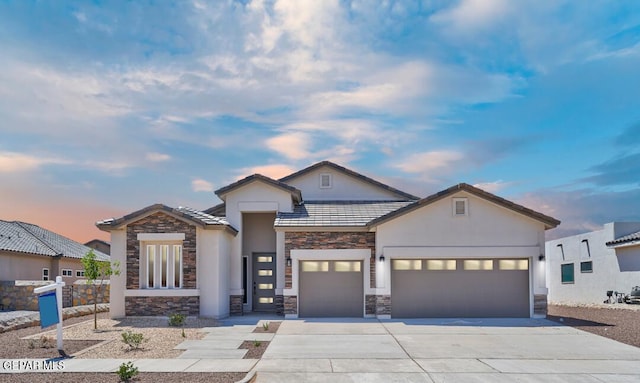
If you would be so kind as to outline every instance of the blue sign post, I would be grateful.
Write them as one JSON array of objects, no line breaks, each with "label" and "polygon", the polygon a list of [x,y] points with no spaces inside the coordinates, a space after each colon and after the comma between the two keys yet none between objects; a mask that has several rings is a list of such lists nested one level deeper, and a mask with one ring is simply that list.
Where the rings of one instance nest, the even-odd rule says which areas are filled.
[{"label": "blue sign post", "polygon": [[57,347],[60,353],[63,351],[63,343],[62,324],[63,320],[62,309],[62,287],[66,285],[61,276],[57,276],[55,284],[39,287],[34,289],[34,293],[41,294],[38,299],[39,305],[41,324],[42,329],[43,328],[57,323]]}]

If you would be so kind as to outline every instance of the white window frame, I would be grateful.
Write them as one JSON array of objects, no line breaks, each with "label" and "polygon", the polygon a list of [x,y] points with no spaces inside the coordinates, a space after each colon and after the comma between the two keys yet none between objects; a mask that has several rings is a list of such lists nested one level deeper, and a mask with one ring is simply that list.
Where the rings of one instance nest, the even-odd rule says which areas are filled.
[{"label": "white window frame", "polygon": [[[184,277],[183,273],[184,263],[184,249],[182,241],[140,241],[140,262],[139,264],[140,276],[144,276],[144,280],[140,284],[140,289],[182,289],[184,284]],[[153,277],[153,286],[149,286],[148,248],[154,248],[155,254]],[[180,256],[179,270],[175,270],[175,258],[179,248]],[[166,286],[162,286],[162,278],[163,266],[167,267],[166,274]],[[162,249],[166,246],[167,250],[167,257],[166,264],[162,262]],[[175,282],[176,272],[179,274],[179,286],[176,286]]]},{"label": "white window frame", "polygon": [[73,277],[73,270],[71,269],[61,269],[61,276],[64,277]]},{"label": "white window frame", "polygon": [[76,270],[75,273],[77,278],[81,278],[85,277],[85,271],[83,270]]},{"label": "white window frame", "polygon": [[[49,281],[50,279],[50,275],[49,268],[42,268],[42,280],[45,281]],[[45,272],[46,270],[46,274],[45,276]]]},{"label": "white window frame", "polygon": [[[468,199],[466,198],[452,198],[452,215],[455,217],[461,217],[468,216],[469,214],[469,208]],[[464,206],[464,213],[462,214],[458,214],[457,211],[456,207],[458,202],[463,202]]]},{"label": "white window frame", "polygon": [[[328,189],[332,188],[332,174],[328,173],[321,173],[319,176],[319,187],[322,189]],[[327,177],[328,181],[329,181],[327,186],[323,185],[323,181],[324,177]]]}]

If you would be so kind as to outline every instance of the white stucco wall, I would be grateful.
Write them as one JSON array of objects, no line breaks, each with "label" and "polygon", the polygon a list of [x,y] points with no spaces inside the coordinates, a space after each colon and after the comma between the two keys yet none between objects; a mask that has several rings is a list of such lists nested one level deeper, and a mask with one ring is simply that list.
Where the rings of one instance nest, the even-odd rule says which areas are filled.
[{"label": "white stucco wall", "polygon": [[[323,166],[319,168],[288,181],[286,183],[297,188],[302,192],[303,199],[308,201],[315,200],[397,200],[399,197],[391,192],[354,178],[327,166]],[[332,178],[332,188],[320,188],[320,174],[331,174]]]},{"label": "white stucco wall", "polygon": [[197,228],[196,232],[197,238],[197,284],[200,295],[200,315],[204,317],[217,318],[225,317],[229,315],[229,290],[228,286],[229,248],[229,234],[220,230],[208,230]]},{"label": "white stucco wall", "polygon": [[[376,230],[376,258],[384,254],[386,261],[378,267],[376,279],[379,283],[378,294],[390,294],[391,279],[390,260],[394,258],[528,258],[530,262],[531,290],[530,300],[533,314],[533,294],[546,294],[544,262],[539,260],[539,256],[544,254],[544,224],[533,219],[492,203],[462,191],[380,225]],[[468,216],[453,216],[452,198],[468,198]]]},{"label": "white stucco wall", "polygon": [[[243,295],[242,282],[242,255],[250,255],[248,254],[243,254],[243,224],[242,213],[268,213],[281,211],[290,213],[293,209],[293,204],[291,194],[286,191],[267,184],[262,182],[256,181],[241,187],[228,193],[225,198],[226,208],[226,217],[228,221],[239,233],[231,240],[230,247],[229,272],[229,295]],[[278,263],[277,269],[284,269],[283,264]],[[279,257],[278,260],[283,260],[283,257]]]},{"label": "white stucco wall", "polygon": [[125,295],[127,270],[126,263],[126,229],[111,231],[111,259],[112,263],[117,261],[120,263],[119,267],[120,275],[112,275],[110,279],[110,318],[121,318],[125,317]]},{"label": "white stucco wall", "polygon": [[[640,284],[640,246],[625,247],[617,249],[607,248],[606,243],[624,235],[640,230],[640,223],[633,224],[627,223],[608,223],[600,230],[554,240],[546,242],[546,249],[548,266],[547,271],[547,281],[549,289],[549,302],[559,304],[585,304],[602,303],[606,298],[606,292],[610,290],[629,293],[632,287]],[[561,264],[574,263],[574,283],[561,283]],[[593,269],[592,273],[582,273],[580,269],[580,263],[586,261],[593,261]],[[583,239],[589,242],[590,257],[584,250]],[[560,249],[560,243],[564,252],[564,261]]]}]

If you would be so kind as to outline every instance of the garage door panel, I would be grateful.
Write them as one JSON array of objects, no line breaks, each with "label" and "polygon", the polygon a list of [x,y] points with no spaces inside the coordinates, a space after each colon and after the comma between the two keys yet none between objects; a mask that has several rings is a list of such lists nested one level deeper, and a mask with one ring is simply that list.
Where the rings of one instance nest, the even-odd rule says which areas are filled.
[{"label": "garage door panel", "polygon": [[299,284],[299,316],[304,317],[362,317],[364,304],[362,262],[350,262],[357,263],[357,267],[348,267],[347,261],[330,261],[328,267],[323,267],[318,271],[303,271],[307,269],[313,269],[314,265],[306,268],[302,260]]},{"label": "garage door panel", "polygon": [[392,270],[392,316],[397,317],[529,317],[529,270],[499,270],[497,259],[492,270],[462,270],[462,260],[459,260],[457,270]]}]

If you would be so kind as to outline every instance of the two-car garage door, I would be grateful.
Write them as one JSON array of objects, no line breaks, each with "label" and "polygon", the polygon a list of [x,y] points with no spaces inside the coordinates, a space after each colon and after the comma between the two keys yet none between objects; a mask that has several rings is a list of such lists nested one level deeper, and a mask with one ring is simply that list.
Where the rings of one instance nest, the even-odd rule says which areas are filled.
[{"label": "two-car garage door", "polygon": [[393,259],[392,264],[391,287],[392,317],[400,318],[427,317],[529,317],[529,263],[527,259]]},{"label": "two-car garage door", "polygon": [[[391,259],[391,316],[396,318],[471,317],[530,317],[529,263],[528,259]],[[304,317],[362,317],[364,313],[364,298],[362,261],[317,260],[299,262],[299,316]]]}]

